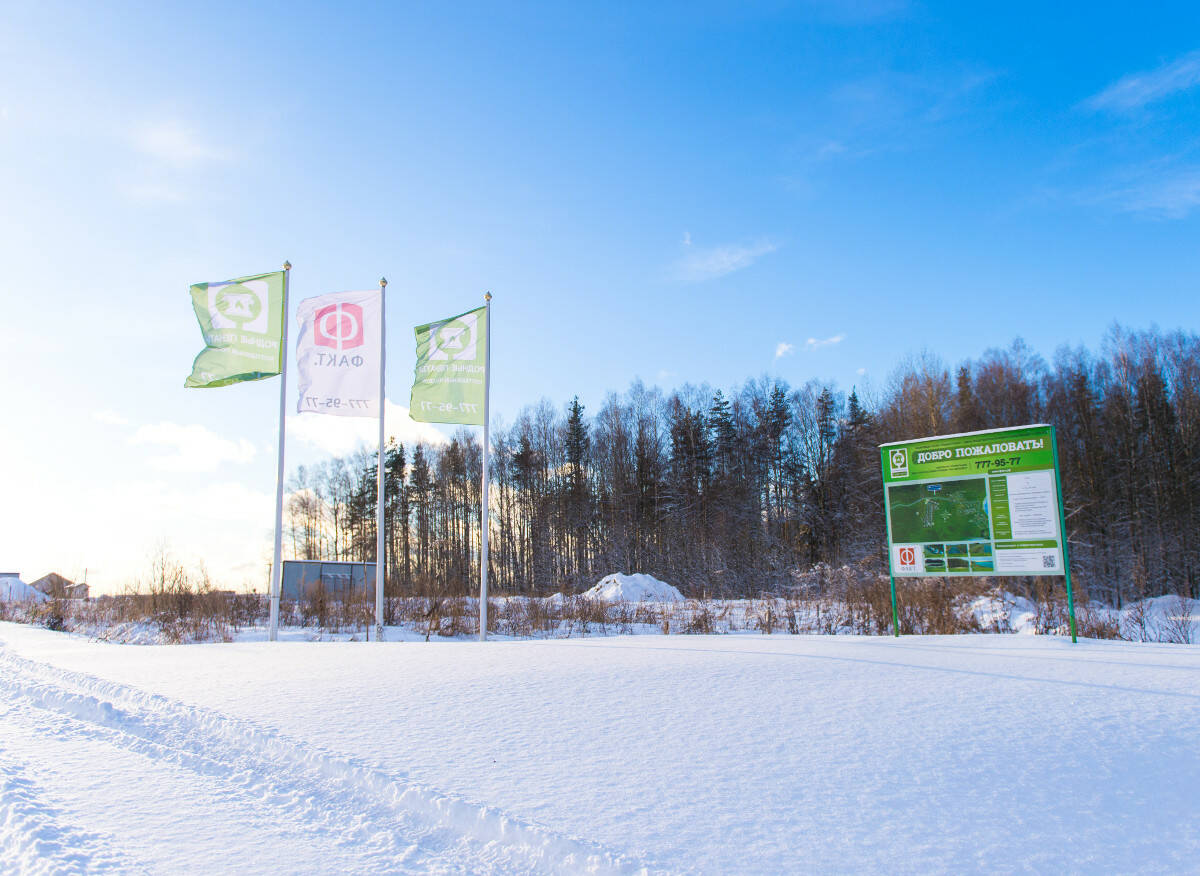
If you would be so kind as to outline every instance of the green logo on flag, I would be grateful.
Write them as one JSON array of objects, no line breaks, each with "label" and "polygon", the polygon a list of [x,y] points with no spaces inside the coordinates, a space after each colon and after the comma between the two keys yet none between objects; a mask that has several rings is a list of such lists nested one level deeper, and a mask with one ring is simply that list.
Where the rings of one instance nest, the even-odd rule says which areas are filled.
[{"label": "green logo on flag", "polygon": [[259,318],[265,308],[258,292],[246,285],[238,283],[223,287],[217,293],[215,299],[215,308],[223,317],[237,324],[239,328]]},{"label": "green logo on flag", "polygon": [[282,370],[282,336],[284,321],[284,271],[279,271],[217,283],[201,283],[190,287],[193,306],[206,346],[195,359],[192,373],[185,382],[185,387],[216,387],[278,375]]}]

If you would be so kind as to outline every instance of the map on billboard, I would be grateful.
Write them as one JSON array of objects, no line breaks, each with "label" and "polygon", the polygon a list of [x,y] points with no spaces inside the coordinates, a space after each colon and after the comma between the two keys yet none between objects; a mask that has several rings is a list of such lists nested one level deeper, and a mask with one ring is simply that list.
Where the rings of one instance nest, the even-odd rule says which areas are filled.
[{"label": "map on billboard", "polygon": [[890,560],[893,573],[898,576],[951,575],[1064,575],[1053,427],[1046,424],[898,442],[881,446]]}]

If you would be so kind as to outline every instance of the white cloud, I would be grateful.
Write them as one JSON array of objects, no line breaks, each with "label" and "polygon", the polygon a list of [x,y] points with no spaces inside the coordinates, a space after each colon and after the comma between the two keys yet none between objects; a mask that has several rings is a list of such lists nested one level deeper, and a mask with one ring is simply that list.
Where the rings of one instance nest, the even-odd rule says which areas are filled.
[{"label": "white cloud", "polygon": [[1200,205],[1200,169],[1191,168],[1150,179],[1136,185],[1117,192],[1114,196],[1124,209],[1129,212],[1146,214],[1173,219],[1184,218]]},{"label": "white cloud", "polygon": [[256,455],[256,449],[252,442],[242,438],[236,441],[223,438],[200,424],[186,425],[165,422],[157,424],[141,426],[130,439],[131,444],[159,445],[174,451],[166,455],[149,458],[149,466],[163,471],[180,472],[213,472],[226,463],[247,463]]},{"label": "white cloud", "polygon": [[815,153],[815,159],[821,160],[846,153],[848,148],[840,141],[831,139],[826,141],[816,148]]},{"label": "white cloud", "polygon": [[692,238],[690,232],[686,231],[683,234],[682,240],[681,242],[684,247],[690,247],[692,244]]},{"label": "white cloud", "polygon": [[1193,51],[1169,63],[1160,66],[1152,70],[1126,75],[1084,102],[1085,106],[1094,110],[1125,112],[1135,110],[1200,85],[1200,51]]},{"label": "white cloud", "polygon": [[92,412],[92,419],[106,425],[122,426],[128,424],[128,419],[112,410],[105,409]]},{"label": "white cloud", "polygon": [[187,167],[199,164],[229,159],[228,153],[209,144],[198,137],[187,127],[176,121],[168,121],[144,125],[134,133],[133,144],[142,153],[165,163],[180,167]]},{"label": "white cloud", "polygon": [[[352,451],[362,443],[374,447],[378,439],[378,420],[371,418],[345,417],[312,414],[290,414],[287,423],[288,436],[335,455],[343,455]],[[385,407],[385,435],[405,444],[420,442],[443,445],[449,439],[432,424],[415,422],[409,415],[409,408],[387,401]]]},{"label": "white cloud", "polygon": [[[260,524],[263,529],[273,527],[275,497],[273,492],[256,491],[238,482],[224,482],[207,484],[197,489],[182,489],[171,487],[160,481],[131,483],[123,494],[126,512],[132,514],[140,513],[148,520],[161,521],[163,531],[172,535],[182,534],[175,531],[172,524],[200,520],[221,523],[245,523]],[[133,508],[144,509],[134,513]]]},{"label": "white cloud", "polygon": [[767,241],[750,244],[734,244],[702,249],[693,249],[689,234],[684,247],[689,250],[675,265],[675,276],[683,282],[701,282],[718,278],[750,266],[763,256],[776,251],[776,245]]},{"label": "white cloud", "polygon": [[864,367],[856,370],[856,374],[860,376],[865,376],[867,373],[867,369]]},{"label": "white cloud", "polygon": [[776,348],[774,357],[776,360],[794,352],[794,345],[786,342],[779,342]]},{"label": "white cloud", "polygon": [[130,183],[122,187],[122,192],[126,198],[137,203],[150,204],[177,204],[188,200],[188,195],[178,187],[169,183],[144,181]]},{"label": "white cloud", "polygon": [[1113,175],[1103,183],[1080,193],[1076,197],[1083,204],[1105,206],[1122,212],[1160,219],[1183,219],[1200,207],[1200,165],[1179,166],[1168,160],[1148,162]]},{"label": "white cloud", "polygon": [[805,345],[807,350],[812,350],[835,345],[841,342],[845,339],[845,334],[838,334],[824,339],[808,338]]}]

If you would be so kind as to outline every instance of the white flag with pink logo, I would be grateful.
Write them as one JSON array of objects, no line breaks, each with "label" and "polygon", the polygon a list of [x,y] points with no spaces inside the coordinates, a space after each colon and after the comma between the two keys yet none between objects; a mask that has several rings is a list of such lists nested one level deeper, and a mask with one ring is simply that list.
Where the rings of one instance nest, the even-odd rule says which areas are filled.
[{"label": "white flag with pink logo", "polygon": [[299,377],[298,411],[358,417],[378,417],[380,409],[381,315],[381,291],[374,290],[335,293],[306,299],[299,304],[297,314],[300,325],[296,348]]}]

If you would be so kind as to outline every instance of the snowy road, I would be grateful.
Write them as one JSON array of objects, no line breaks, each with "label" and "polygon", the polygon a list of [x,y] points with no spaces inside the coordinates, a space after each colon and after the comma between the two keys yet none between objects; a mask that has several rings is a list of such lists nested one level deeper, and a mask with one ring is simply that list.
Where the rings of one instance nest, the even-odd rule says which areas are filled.
[{"label": "snowy road", "polygon": [[1200,647],[1065,642],[1021,636],[877,639],[774,636],[644,637],[476,644],[257,643],[171,647],[109,645],[0,623],[0,870],[7,872],[221,873],[528,872],[1198,872],[1200,837],[1192,827],[1200,805]]}]

